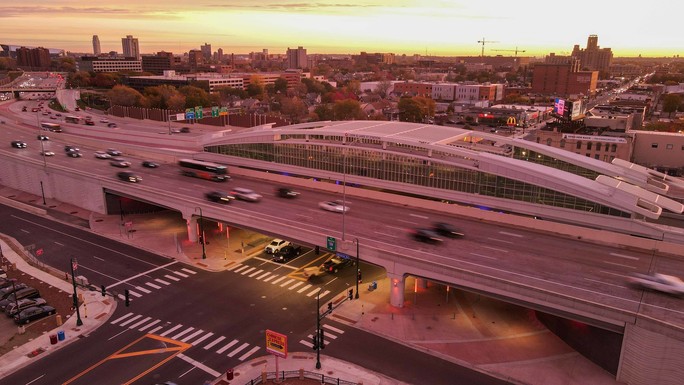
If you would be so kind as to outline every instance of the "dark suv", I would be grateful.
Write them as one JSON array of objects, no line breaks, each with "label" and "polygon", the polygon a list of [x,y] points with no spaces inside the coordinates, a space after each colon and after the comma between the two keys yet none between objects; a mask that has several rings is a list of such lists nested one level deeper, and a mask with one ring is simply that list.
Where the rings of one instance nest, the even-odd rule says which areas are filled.
[{"label": "dark suv", "polygon": [[278,196],[284,198],[293,198],[297,197],[300,193],[289,188],[285,187],[281,187],[276,190],[277,197]]},{"label": "dark suv", "polygon": [[322,270],[329,273],[336,273],[340,270],[348,266],[353,264],[353,259],[345,258],[337,256],[333,256],[332,258],[325,262],[322,266]]},{"label": "dark suv", "polygon": [[292,259],[296,258],[301,254],[302,248],[301,246],[288,245],[283,247],[282,249],[275,254],[272,260],[275,262],[285,263]]}]

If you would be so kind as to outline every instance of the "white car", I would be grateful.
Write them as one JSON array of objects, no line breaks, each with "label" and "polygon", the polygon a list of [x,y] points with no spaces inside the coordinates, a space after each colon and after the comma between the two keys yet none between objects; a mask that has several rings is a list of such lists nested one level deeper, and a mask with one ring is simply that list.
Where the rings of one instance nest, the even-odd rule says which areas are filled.
[{"label": "white car", "polygon": [[103,151],[96,151],[94,154],[96,158],[101,159],[108,159],[112,156]]},{"label": "white car", "polygon": [[662,292],[668,294],[678,296],[684,296],[684,282],[679,278],[674,276],[656,273],[654,274],[639,274],[637,273],[628,279],[629,284],[634,287]]},{"label": "white car", "polygon": [[264,251],[269,254],[274,254],[280,251],[282,248],[291,244],[291,242],[280,239],[273,239],[271,243],[270,243],[265,247]]},{"label": "white car", "polygon": [[45,156],[53,156],[56,154],[52,151],[44,150],[46,151],[42,151],[41,150],[40,155]]},{"label": "white car", "polygon": [[328,211],[340,213],[345,213],[349,211],[349,206],[344,205],[341,201],[325,201],[319,203],[319,208]]},{"label": "white car", "polygon": [[256,202],[260,200],[261,200],[262,196],[252,190],[244,188],[235,188],[231,193],[231,195],[235,196],[238,200],[239,199],[252,202]]}]

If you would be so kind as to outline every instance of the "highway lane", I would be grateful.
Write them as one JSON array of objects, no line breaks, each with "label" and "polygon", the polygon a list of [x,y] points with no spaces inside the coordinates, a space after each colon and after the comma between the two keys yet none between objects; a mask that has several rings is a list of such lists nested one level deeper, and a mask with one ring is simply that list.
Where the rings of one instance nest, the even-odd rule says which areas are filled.
[{"label": "highway lane", "polygon": [[[346,238],[359,238],[361,244],[395,251],[402,254],[504,279],[514,279],[529,285],[586,299],[628,311],[636,311],[642,301],[642,292],[626,287],[625,278],[636,272],[659,271],[684,277],[684,268],[666,256],[585,243],[581,241],[518,229],[506,228],[469,219],[444,215],[439,213],[349,197],[350,212],[344,218]],[[236,202],[221,209],[225,214],[223,221],[230,223],[231,212],[258,215],[262,220],[307,230],[313,230],[342,238],[342,215],[322,211],[317,208],[317,202],[327,199],[339,199],[339,196],[317,191],[304,191],[300,198],[292,200],[275,199],[272,192],[277,186],[273,183],[237,177],[224,184],[179,176],[176,165],[164,164],[159,170],[142,170],[137,160],[133,169],[143,175],[144,185],[156,188],[161,194],[178,193],[194,199],[197,205],[208,204],[202,196],[205,192],[216,189],[228,190],[235,186],[251,188],[265,196],[259,204]],[[407,229],[426,226],[435,221],[451,222],[467,233],[464,239],[447,241],[443,248],[414,242],[408,235]],[[60,166],[73,167],[100,177],[112,177],[118,169],[109,166],[108,162],[95,159],[84,150],[84,159],[57,159]],[[675,298],[657,299],[656,310],[661,313],[663,307],[674,311],[666,317],[675,319],[677,323],[684,323],[684,316],[676,310],[681,305]],[[22,150],[15,150],[16,154],[37,157]],[[657,270],[662,266],[671,270]],[[647,300],[654,295],[646,295]]]}]

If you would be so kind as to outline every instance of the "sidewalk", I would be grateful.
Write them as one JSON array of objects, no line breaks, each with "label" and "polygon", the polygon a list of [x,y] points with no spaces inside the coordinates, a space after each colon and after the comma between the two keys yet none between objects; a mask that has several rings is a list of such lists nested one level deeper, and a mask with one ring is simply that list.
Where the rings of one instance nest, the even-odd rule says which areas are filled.
[{"label": "sidewalk", "polygon": [[[377,334],[459,364],[517,384],[571,385],[576,384],[618,385],[613,376],[581,356],[538,322],[531,311],[437,284],[411,279],[407,279],[404,308],[395,308],[389,305],[389,280],[379,280],[377,289],[370,292],[367,281],[360,288],[360,299],[344,303],[330,317],[336,321]],[[204,259],[201,245],[187,240],[186,226],[175,212],[150,215],[127,215],[124,222],[130,222],[128,228],[117,214],[108,216],[88,212],[79,208],[54,201],[47,201],[48,215],[82,226],[88,224],[92,231],[210,271],[221,271],[260,252],[270,238],[231,228],[229,236],[208,236]],[[346,381],[366,384],[400,384],[396,381],[346,362],[322,355],[323,368],[320,373]],[[95,296],[87,297],[89,311],[98,314],[80,329],[76,328],[71,319],[65,325],[74,335],[88,331],[106,321],[115,308],[115,303],[106,303]],[[263,356],[234,368],[235,381],[229,383],[242,384],[260,376],[262,371],[275,372],[274,356]],[[279,371],[295,371],[302,369],[315,373],[315,355],[292,351],[287,359],[279,359]],[[25,362],[26,353],[45,346],[43,342],[34,341],[11,358]],[[33,196],[15,191],[13,199],[43,207]],[[8,373],[5,364],[9,354],[0,358],[1,374]],[[0,189],[0,196],[9,196],[4,189]],[[226,384],[221,377],[213,384]],[[221,230],[204,228],[207,233]],[[58,344],[46,348],[53,349],[63,346]]]}]

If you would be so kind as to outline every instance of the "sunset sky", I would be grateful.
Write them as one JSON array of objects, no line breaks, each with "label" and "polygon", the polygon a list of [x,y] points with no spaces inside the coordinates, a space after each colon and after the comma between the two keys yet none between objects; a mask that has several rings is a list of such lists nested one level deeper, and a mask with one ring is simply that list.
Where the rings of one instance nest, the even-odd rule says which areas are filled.
[{"label": "sunset sky", "polygon": [[598,34],[600,48],[612,48],[614,56],[670,56],[684,54],[684,38],[678,31],[684,4],[678,0],[652,0],[645,2],[621,2],[594,0],[575,0],[570,2],[521,0],[425,0],[316,0],[309,2],[298,0],[198,0],[194,1],[162,0],[59,1],[33,0],[12,1],[4,0],[0,15],[0,43],[4,44],[45,47],[92,53],[92,35],[99,35],[103,52],[122,51],[121,38],[130,35],[138,37],[141,53],[153,53],[161,50],[182,53],[206,43],[211,44],[213,52],[222,47],[225,53],[246,53],[268,49],[270,54],[284,53],[288,47],[303,46],[310,53],[394,52],[398,54],[445,55],[479,55],[482,47],[478,40],[496,41],[485,45],[485,54],[513,55],[511,51],[492,50],[526,50],[517,55],[543,56],[551,52],[562,54],[571,51],[575,43],[585,48],[588,35]]}]

